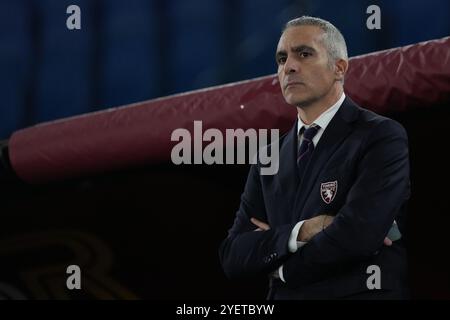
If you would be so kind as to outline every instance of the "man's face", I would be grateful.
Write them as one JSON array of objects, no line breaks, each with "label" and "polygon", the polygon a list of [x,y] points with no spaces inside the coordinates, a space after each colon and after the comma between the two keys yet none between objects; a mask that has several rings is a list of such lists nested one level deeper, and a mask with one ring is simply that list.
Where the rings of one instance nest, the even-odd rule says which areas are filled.
[{"label": "man's face", "polygon": [[287,103],[297,106],[305,107],[319,100],[327,94],[331,89],[335,81],[334,68],[329,65],[328,57],[326,49],[323,44],[321,39],[323,32],[319,27],[313,26],[294,26],[285,30],[279,41],[276,54],[276,61],[278,65],[278,77],[283,95]]}]

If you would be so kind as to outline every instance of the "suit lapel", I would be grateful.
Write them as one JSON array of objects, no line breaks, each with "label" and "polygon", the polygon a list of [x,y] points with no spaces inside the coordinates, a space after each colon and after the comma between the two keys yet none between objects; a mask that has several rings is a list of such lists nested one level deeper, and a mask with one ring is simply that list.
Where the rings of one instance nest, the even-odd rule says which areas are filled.
[{"label": "suit lapel", "polygon": [[347,97],[346,98],[341,107],[328,125],[314,150],[304,174],[303,178],[297,191],[296,200],[294,207],[297,214],[297,221],[309,218],[317,212],[314,212],[301,214],[306,201],[317,178],[320,172],[336,150],[352,130],[351,124],[357,117],[359,111],[356,105]]}]

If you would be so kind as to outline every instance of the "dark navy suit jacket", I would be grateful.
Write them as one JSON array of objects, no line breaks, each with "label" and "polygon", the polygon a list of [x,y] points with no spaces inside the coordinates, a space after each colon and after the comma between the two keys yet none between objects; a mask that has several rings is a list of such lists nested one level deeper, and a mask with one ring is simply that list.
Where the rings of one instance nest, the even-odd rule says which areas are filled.
[{"label": "dark navy suit jacket", "polygon": [[[274,175],[260,175],[261,164],[252,165],[233,226],[219,248],[220,261],[228,278],[249,277],[259,274],[268,274],[270,279],[269,299],[375,298],[407,298],[407,266],[405,244],[406,231],[405,226],[406,204],[410,194],[408,143],[406,131],[399,123],[359,107],[347,97],[327,127],[314,150],[303,177],[299,177],[296,163],[297,147],[297,124],[279,140],[279,172]],[[295,253],[288,252],[288,239],[293,228],[297,222],[322,214],[335,215],[333,223],[313,237],[310,241]],[[366,268],[372,265],[379,266],[381,274],[381,289],[368,290],[367,281],[371,275]],[[395,218],[403,237],[389,247],[383,245],[383,241],[393,223]],[[272,227],[269,231],[254,232],[256,226],[250,222],[251,216],[266,222]],[[285,283],[269,276],[282,265]],[[325,190],[331,187],[333,198],[326,198]]]}]

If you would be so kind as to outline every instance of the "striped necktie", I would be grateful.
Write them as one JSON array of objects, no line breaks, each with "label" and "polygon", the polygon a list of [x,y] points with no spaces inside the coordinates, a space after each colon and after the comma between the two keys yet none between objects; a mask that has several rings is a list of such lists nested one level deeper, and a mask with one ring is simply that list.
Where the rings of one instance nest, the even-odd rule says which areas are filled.
[{"label": "striped necktie", "polygon": [[314,145],[312,140],[319,130],[320,126],[313,124],[309,128],[305,130],[303,126],[299,134],[299,140],[303,132],[303,139],[301,144],[298,150],[297,159],[297,165],[299,170],[298,173],[301,178],[310,158],[312,153],[314,149]]}]

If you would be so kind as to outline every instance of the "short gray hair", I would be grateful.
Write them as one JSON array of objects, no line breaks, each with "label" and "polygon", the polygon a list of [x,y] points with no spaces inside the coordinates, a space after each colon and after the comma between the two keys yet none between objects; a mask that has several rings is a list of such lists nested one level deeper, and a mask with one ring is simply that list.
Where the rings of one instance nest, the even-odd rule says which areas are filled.
[{"label": "short gray hair", "polygon": [[291,27],[308,25],[309,26],[314,26],[318,27],[324,31],[323,38],[323,43],[327,51],[329,59],[329,63],[331,64],[338,59],[348,60],[347,48],[345,40],[341,32],[332,24],[330,22],[320,18],[308,16],[301,16],[301,17],[288,21],[283,28],[282,32]]}]

